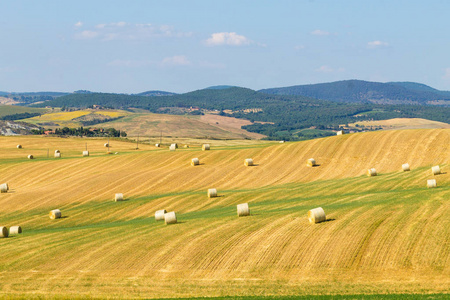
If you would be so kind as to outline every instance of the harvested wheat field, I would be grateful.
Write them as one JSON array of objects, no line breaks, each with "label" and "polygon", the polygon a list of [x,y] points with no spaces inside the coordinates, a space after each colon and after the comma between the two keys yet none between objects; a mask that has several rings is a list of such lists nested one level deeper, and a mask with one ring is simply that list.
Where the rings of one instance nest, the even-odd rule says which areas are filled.
[{"label": "harvested wheat field", "polygon": [[[51,297],[63,294],[67,297],[154,298],[187,297],[388,294],[445,294],[450,292],[450,129],[426,129],[422,130],[397,130],[350,134],[294,143],[245,143],[229,146],[223,143],[209,151],[202,151],[200,146],[170,152],[147,144],[134,151],[135,143],[111,140],[112,149],[119,155],[106,155],[102,139],[66,139],[35,137],[0,137],[0,182],[8,182],[10,192],[0,194],[0,225],[8,227],[19,224],[24,230],[22,234],[0,239],[0,250],[4,258],[0,263],[1,297]],[[177,223],[169,225],[155,221],[155,211],[176,212]],[[319,207],[326,211],[326,221],[314,225],[308,221],[308,211]],[[251,216],[236,217],[236,204],[249,203]],[[46,158],[47,148],[61,150],[62,159]],[[63,218],[51,220],[47,213],[56,207],[63,212]],[[113,202],[110,197],[117,191],[126,194],[127,201]],[[204,193],[211,186],[220,191],[220,197],[207,198]],[[313,156],[320,164],[319,168],[308,168],[304,162]],[[36,160],[27,160],[17,144],[34,153]],[[250,168],[243,166],[243,160],[251,156],[258,164]],[[198,157],[203,165],[193,168],[187,163],[193,157]],[[438,188],[428,189],[425,184],[428,179],[436,179]],[[375,168],[380,175],[370,178],[365,175],[368,168]],[[440,165],[442,174],[431,176],[430,167]],[[398,166],[410,161],[412,171],[404,172]],[[80,156],[87,141],[90,157]]]}]

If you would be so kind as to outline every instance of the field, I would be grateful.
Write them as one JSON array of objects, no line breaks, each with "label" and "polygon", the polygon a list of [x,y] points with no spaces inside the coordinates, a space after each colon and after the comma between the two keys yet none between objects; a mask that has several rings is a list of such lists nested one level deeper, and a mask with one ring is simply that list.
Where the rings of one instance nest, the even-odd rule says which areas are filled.
[{"label": "field", "polygon": [[136,113],[115,121],[105,123],[97,125],[97,127],[112,127],[126,132],[130,136],[144,136],[159,137],[161,133],[165,137],[184,137],[203,138],[226,139],[242,139],[246,138],[257,139],[261,139],[265,135],[249,132],[240,128],[241,126],[251,124],[250,121],[228,117],[213,115],[195,116],[160,114],[144,113]]},{"label": "field", "polygon": [[[8,182],[11,191],[0,195],[0,226],[22,225],[24,233],[0,240],[0,295],[6,297],[55,297],[62,294],[67,297],[154,298],[246,296],[265,296],[320,295],[343,295],[335,299],[444,299],[450,291],[450,129],[426,129],[422,130],[394,130],[351,134],[285,144],[255,141],[211,141],[212,151],[200,151],[200,143],[172,152],[166,147],[159,148],[143,144],[135,151],[135,143],[111,139],[111,151],[118,154],[107,155],[101,139],[30,137],[0,137],[0,183]],[[177,212],[179,224],[167,225],[153,220],[154,212],[160,209]],[[327,221],[313,226],[307,220],[307,211],[322,206],[327,214]],[[237,218],[236,204],[249,202],[251,216]],[[64,218],[50,221],[48,211],[60,208]],[[47,158],[47,150],[61,149],[62,159]],[[208,199],[206,193],[207,188],[217,188],[220,197]],[[312,156],[320,165],[309,169],[304,162]],[[431,175],[431,165],[441,165],[443,174]],[[438,188],[426,189],[426,180],[437,179]],[[367,177],[364,172],[373,167],[377,169],[379,176]],[[113,202],[114,193],[123,193],[127,201]],[[243,160],[252,157],[257,166],[244,167]],[[401,172],[401,163],[411,164],[411,172]],[[198,156],[201,166],[192,167],[188,162]],[[91,157],[80,157],[87,143]],[[36,153],[37,160],[26,160],[28,153]],[[380,294],[408,294],[402,296]],[[22,143],[23,149],[15,148]]]},{"label": "field", "polygon": [[88,116],[92,116],[92,118],[99,118],[104,117],[115,118],[123,116],[129,115],[130,113],[120,110],[80,110],[76,111],[72,111],[68,112],[62,111],[53,112],[43,115],[36,117],[21,120],[21,121],[47,128],[69,127],[71,128],[83,126],[81,121]]},{"label": "field", "polygon": [[0,117],[3,117],[7,115],[17,114],[22,113],[27,113],[25,112],[32,113],[45,113],[49,110],[48,109],[42,108],[35,108],[19,106],[7,105],[0,105]]},{"label": "field", "polygon": [[416,118],[397,118],[393,119],[374,121],[363,121],[351,124],[349,124],[350,127],[354,127],[357,125],[360,127],[364,126],[367,127],[380,127],[383,129],[389,129],[387,130],[396,129],[423,129],[446,128],[450,128],[450,124],[445,123],[441,122],[424,119]]}]

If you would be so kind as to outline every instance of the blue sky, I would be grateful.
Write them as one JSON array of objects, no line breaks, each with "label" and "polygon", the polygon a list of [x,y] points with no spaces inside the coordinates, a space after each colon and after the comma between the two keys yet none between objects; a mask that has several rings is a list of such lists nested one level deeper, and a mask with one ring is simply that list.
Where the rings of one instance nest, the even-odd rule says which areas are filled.
[{"label": "blue sky", "polygon": [[374,81],[412,81],[424,83],[439,89],[450,90],[450,1],[387,1],[287,0],[259,1],[188,1],[131,1],[40,1],[0,0],[0,91],[72,91],[82,89],[101,92],[137,93],[149,90],[163,90],[177,92],[186,92],[214,85],[234,85],[257,89],[351,79]]}]

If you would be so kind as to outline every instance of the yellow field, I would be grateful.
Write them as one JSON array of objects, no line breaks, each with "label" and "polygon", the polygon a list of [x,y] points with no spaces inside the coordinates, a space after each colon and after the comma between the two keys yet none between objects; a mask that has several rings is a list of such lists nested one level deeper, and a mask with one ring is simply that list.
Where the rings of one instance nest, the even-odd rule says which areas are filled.
[{"label": "yellow field", "polygon": [[61,112],[63,111],[45,114],[40,116],[21,120],[22,121],[29,123],[47,128],[66,127],[70,127],[72,128],[82,126],[81,122],[73,119],[92,114],[97,115],[103,115],[115,118],[128,115],[129,113],[125,111],[117,110],[77,110],[79,111]]},{"label": "yellow field", "polygon": [[360,126],[371,127],[380,127],[384,129],[423,129],[446,128],[450,128],[450,124],[445,123],[441,122],[424,119],[418,118],[394,118],[394,119],[374,121],[363,121],[349,124],[350,127],[355,127],[356,125]]},{"label": "yellow field", "polygon": [[[105,155],[104,139],[64,139],[37,137],[0,137],[0,183],[9,182],[10,192],[0,195],[0,226],[22,225],[24,234],[0,240],[0,252],[3,258],[0,264],[1,295],[20,296],[84,295],[93,297],[142,298],[235,295],[264,295],[390,293],[448,293],[450,284],[450,129],[429,129],[359,133],[285,144],[242,141],[232,146],[210,140],[212,151],[201,151],[198,146],[171,152],[166,149],[142,144],[137,151],[134,143],[111,141],[113,155]],[[154,212],[160,209],[176,211],[179,223],[167,226],[153,220]],[[327,212],[328,222],[310,225],[306,217],[308,210],[320,206]],[[249,202],[251,216],[237,218],[236,204]],[[48,211],[60,208],[65,218],[50,221]],[[46,158],[47,150],[61,149],[62,159]],[[220,197],[208,199],[206,193],[207,188],[217,188]],[[438,189],[426,189],[426,179],[437,179]],[[432,176],[431,165],[441,165],[443,174]],[[319,167],[306,168],[306,159],[314,157]],[[243,167],[244,158],[253,158],[256,167]],[[113,202],[114,193],[123,193],[127,201]],[[375,167],[380,176],[367,177],[364,172]],[[80,157],[87,141],[91,157]],[[401,163],[411,164],[411,172],[401,172]],[[194,156],[200,159],[200,166],[192,167],[189,163]],[[25,155],[35,150],[37,159],[28,161]],[[14,148],[20,142],[24,149]]]}]

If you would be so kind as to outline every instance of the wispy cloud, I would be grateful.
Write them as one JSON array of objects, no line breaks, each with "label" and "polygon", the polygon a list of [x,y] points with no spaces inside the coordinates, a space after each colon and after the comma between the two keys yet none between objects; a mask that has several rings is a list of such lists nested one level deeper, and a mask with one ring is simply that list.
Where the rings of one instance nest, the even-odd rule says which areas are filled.
[{"label": "wispy cloud", "polygon": [[161,63],[161,65],[166,66],[187,66],[192,64],[185,55],[174,55],[176,56],[168,57],[164,58]]},{"label": "wispy cloud", "polygon": [[345,70],[346,69],[341,67],[339,68],[333,68],[327,65],[323,65],[315,70],[317,72],[323,73],[327,73],[344,72]]},{"label": "wispy cloud", "polygon": [[90,29],[74,35],[74,39],[95,39],[103,41],[126,40],[145,40],[154,38],[169,37],[188,37],[192,36],[192,32],[186,32],[175,30],[172,26],[166,25],[154,25],[149,23],[141,24],[143,23],[135,24],[122,21],[118,22],[97,24],[97,25]]},{"label": "wispy cloud", "polygon": [[313,31],[309,34],[313,35],[322,36],[326,36],[330,35],[330,32],[319,29],[317,29]]},{"label": "wispy cloud", "polygon": [[306,48],[304,45],[298,45],[293,48],[296,50],[302,50]]},{"label": "wispy cloud", "polygon": [[240,35],[234,32],[221,32],[219,33],[213,33],[210,38],[208,38],[205,42],[206,45],[211,46],[219,46],[224,45],[237,46],[251,45],[254,42],[242,35]]},{"label": "wispy cloud", "polygon": [[448,69],[447,67],[444,71],[444,74],[442,78],[446,81],[449,81],[450,83],[450,66]]},{"label": "wispy cloud", "polygon": [[83,26],[83,23],[80,21],[74,24],[74,26],[78,28]]},{"label": "wispy cloud", "polygon": [[388,47],[389,45],[388,43],[383,41],[377,40],[373,41],[367,43],[368,48],[375,48]]}]

